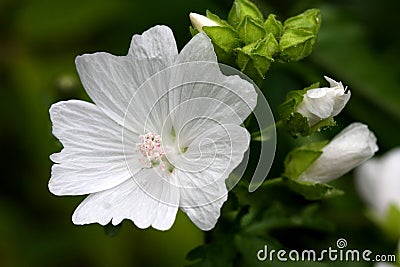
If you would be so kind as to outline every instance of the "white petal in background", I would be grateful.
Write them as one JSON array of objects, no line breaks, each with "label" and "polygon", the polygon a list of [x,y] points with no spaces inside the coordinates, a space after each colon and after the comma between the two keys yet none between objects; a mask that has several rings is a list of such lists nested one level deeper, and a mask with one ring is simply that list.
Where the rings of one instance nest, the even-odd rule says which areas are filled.
[{"label": "white petal in background", "polygon": [[368,161],[360,167],[356,169],[355,173],[356,177],[356,185],[362,197],[382,219],[386,215],[386,211],[391,204],[395,205],[400,208],[400,147],[388,152],[380,158],[374,158]]},{"label": "white petal in background", "polygon": [[384,262],[380,262],[378,263],[377,263],[373,266],[376,267],[396,267],[396,265]]}]

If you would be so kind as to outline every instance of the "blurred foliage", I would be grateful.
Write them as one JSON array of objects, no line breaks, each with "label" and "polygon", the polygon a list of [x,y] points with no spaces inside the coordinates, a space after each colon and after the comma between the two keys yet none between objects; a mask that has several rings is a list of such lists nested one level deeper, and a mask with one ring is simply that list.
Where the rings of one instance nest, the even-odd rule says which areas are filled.
[{"label": "blurred foliage", "polygon": [[[47,187],[51,166],[48,155],[62,148],[52,135],[48,109],[53,102],[68,99],[87,99],[74,67],[74,58],[79,54],[102,51],[123,55],[127,53],[131,36],[159,23],[172,27],[180,49],[190,38],[188,13],[192,11],[204,14],[207,8],[226,20],[231,4],[231,0],[217,1],[206,0],[194,2],[185,1],[71,0],[0,0],[0,83],[1,153],[0,226],[0,267],[21,266],[182,266],[189,263],[184,258],[190,250],[203,243],[203,234],[180,212],[171,231],[139,230],[129,222],[124,222],[117,235],[110,237],[99,225],[73,226],[70,216],[82,197],[55,197],[48,192]],[[278,19],[295,15],[309,8],[320,8],[322,16],[322,27],[312,55],[300,63],[272,66],[262,87],[274,112],[289,90],[300,89],[316,81],[321,81],[324,74],[341,81],[352,90],[352,98],[338,120],[339,127],[328,133],[330,137],[350,122],[359,121],[366,123],[377,134],[381,154],[400,143],[400,67],[398,1],[346,0],[335,1],[323,0],[259,0],[255,3],[265,14],[276,13]],[[345,237],[353,248],[367,248],[385,254],[395,252],[395,243],[382,233],[364,213],[365,208],[353,188],[352,177],[348,175],[334,184],[345,191],[345,196],[322,201],[308,209],[309,202],[283,188],[278,190],[262,189],[251,194],[238,188],[233,194],[245,194],[245,205],[261,205],[262,214],[253,214],[252,209],[236,211],[232,216],[236,223],[247,225],[245,229],[254,233],[247,235],[224,235],[228,239],[212,242],[220,234],[230,230],[235,224],[224,227],[226,220],[222,217],[215,230],[206,234],[205,240],[212,248],[209,253],[217,259],[220,250],[239,251],[233,257],[238,266],[257,266],[255,252],[267,243],[277,247],[301,248],[324,247],[334,244],[339,237]],[[275,162],[270,177],[281,175],[284,156],[291,147],[301,142],[280,131]],[[273,213],[274,219],[263,225],[252,225],[251,217],[270,218]],[[321,224],[321,230],[310,230],[309,225]],[[371,266],[361,263],[350,266]],[[191,259],[198,257],[191,252]]]}]

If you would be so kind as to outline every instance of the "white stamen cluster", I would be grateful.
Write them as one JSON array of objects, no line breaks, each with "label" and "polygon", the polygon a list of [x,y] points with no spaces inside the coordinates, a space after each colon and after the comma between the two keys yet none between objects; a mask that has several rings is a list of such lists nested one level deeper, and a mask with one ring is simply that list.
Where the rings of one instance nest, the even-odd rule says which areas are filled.
[{"label": "white stamen cluster", "polygon": [[138,136],[142,142],[138,144],[138,151],[146,158],[142,158],[138,161],[146,168],[151,168],[159,165],[162,170],[166,169],[165,168],[165,164],[162,162],[162,158],[165,154],[162,148],[161,141],[161,136],[151,132]]}]

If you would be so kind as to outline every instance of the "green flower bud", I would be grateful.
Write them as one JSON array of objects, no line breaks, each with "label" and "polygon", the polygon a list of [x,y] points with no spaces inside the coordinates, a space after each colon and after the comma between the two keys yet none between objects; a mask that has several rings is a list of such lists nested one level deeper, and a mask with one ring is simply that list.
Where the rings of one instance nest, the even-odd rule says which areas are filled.
[{"label": "green flower bud", "polygon": [[209,27],[205,25],[202,29],[208,36],[211,40],[218,58],[218,61],[230,65],[235,65],[236,57],[235,53],[235,49],[241,47],[243,43],[236,32],[232,27],[228,26],[213,26]]},{"label": "green flower bud", "polygon": [[236,28],[242,21],[246,16],[248,16],[256,20],[261,22],[264,21],[263,15],[262,14],[255,4],[247,0],[235,0],[235,1],[228,15],[228,21],[232,26]]},{"label": "green flower bud", "polygon": [[279,51],[279,47],[278,43],[271,33],[266,37],[248,45],[241,48],[236,49],[238,54],[237,59],[237,64],[241,70],[251,78],[258,84],[262,83],[262,79],[263,80],[269,68],[272,61],[274,61],[273,56]]},{"label": "green flower bud", "polygon": [[254,42],[265,37],[266,32],[262,24],[260,23],[256,20],[249,16],[245,16],[243,20],[240,23],[237,28],[237,32],[239,36],[244,42],[245,44],[249,44]]},{"label": "green flower bud", "polygon": [[296,16],[290,18],[285,21],[284,26],[285,30],[288,29],[301,29],[309,31],[316,35],[317,35],[321,24],[321,19],[320,10],[316,9],[310,9]]},{"label": "green flower bud", "polygon": [[315,9],[311,9],[306,11],[303,13],[294,17],[287,19],[284,24],[284,31],[279,43],[281,52],[280,59],[286,62],[297,61],[301,59],[306,57],[311,54],[313,47],[316,41],[321,22],[321,18],[319,10]]},{"label": "green flower bud", "polygon": [[280,38],[283,32],[283,27],[282,23],[278,20],[276,20],[276,16],[274,14],[270,14],[265,22],[264,26],[267,33],[271,33],[273,34],[275,38]]}]

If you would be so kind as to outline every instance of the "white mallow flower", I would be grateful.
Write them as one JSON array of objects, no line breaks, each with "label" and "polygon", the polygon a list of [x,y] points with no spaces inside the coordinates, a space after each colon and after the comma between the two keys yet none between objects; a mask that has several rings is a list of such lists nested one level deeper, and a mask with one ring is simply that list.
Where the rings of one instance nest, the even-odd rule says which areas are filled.
[{"label": "white mallow flower", "polygon": [[250,136],[246,129],[240,126],[256,105],[257,95],[254,86],[236,75],[226,76],[221,73],[210,39],[203,32],[197,35],[178,53],[172,30],[165,26],[156,26],[140,35],[134,35],[127,56],[116,56],[106,53],[85,54],[76,58],[76,66],[83,85],[94,104],[78,100],[62,101],[51,106],[50,111],[54,134],[65,147],[59,152],[50,156],[54,163],[49,184],[50,191],[56,195],[89,195],[77,208],[72,217],[73,224],[98,223],[104,225],[110,222],[115,225],[126,219],[130,219],[140,228],[153,227],[160,230],[169,229],[174,222],[178,208],[182,209],[201,230],[213,229],[220,214],[220,209],[227,197],[226,178],[241,161],[249,145]]},{"label": "white mallow flower", "polygon": [[338,134],[322,149],[322,153],[319,158],[308,167],[299,177],[300,180],[326,183],[342,176],[372,157],[378,149],[376,142],[377,140],[374,134],[369,130],[367,126],[361,123],[352,123],[344,129]]},{"label": "white mallow flower", "polygon": [[329,83],[331,87],[326,87],[311,89],[306,92],[303,97],[303,101],[297,106],[296,111],[308,118],[310,126],[312,126],[325,119],[331,118],[339,114],[345,106],[349,100],[351,95],[351,91],[346,89],[341,82],[337,82],[329,77],[323,76]]},{"label": "white mallow flower", "polygon": [[385,262],[381,262],[374,264],[374,267],[396,267],[396,265]]},{"label": "white mallow flower", "polygon": [[380,218],[384,219],[387,214],[388,208],[392,205],[396,205],[400,210],[400,147],[387,153],[380,158],[374,158],[368,161],[360,167],[356,169],[355,173],[356,181],[356,186],[362,197],[372,208]]},{"label": "white mallow flower", "polygon": [[199,32],[203,32],[202,27],[207,26],[221,26],[218,23],[210,19],[205,16],[195,13],[193,13],[193,12],[189,14],[189,17],[193,27],[199,31]]}]

